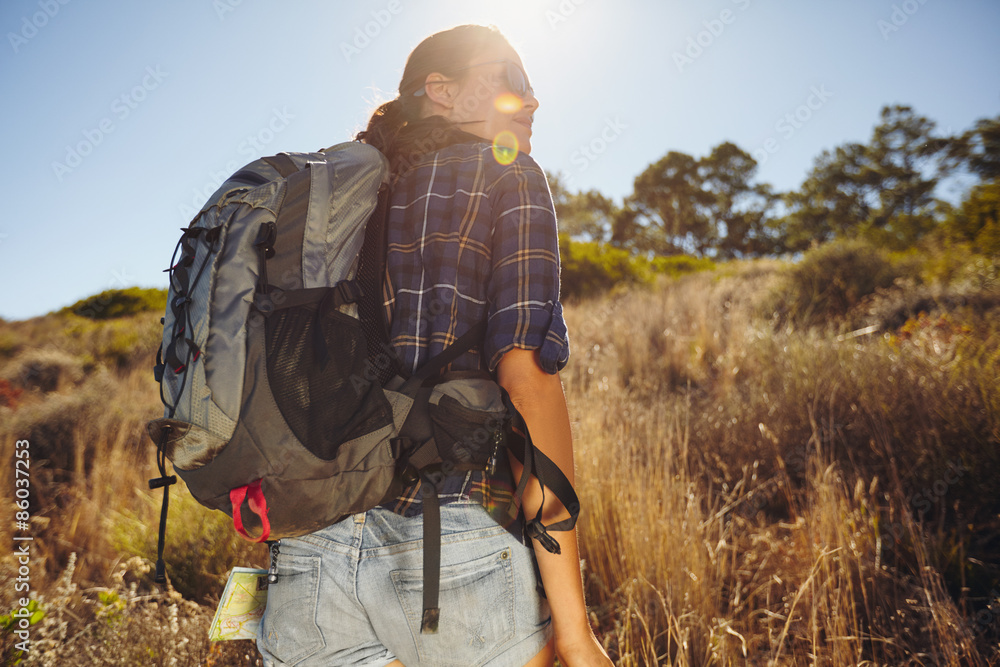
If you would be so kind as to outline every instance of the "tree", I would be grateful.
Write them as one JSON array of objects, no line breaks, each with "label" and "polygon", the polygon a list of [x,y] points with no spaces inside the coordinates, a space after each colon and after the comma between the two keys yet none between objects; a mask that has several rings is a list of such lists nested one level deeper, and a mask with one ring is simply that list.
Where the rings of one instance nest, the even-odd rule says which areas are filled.
[{"label": "tree", "polygon": [[758,164],[752,156],[731,142],[724,142],[713,149],[709,155],[700,159],[673,150],[635,179],[634,192],[626,203],[634,208],[634,213],[626,210],[617,215],[614,238],[618,238],[628,230],[637,248],[664,254],[686,253],[725,258],[757,256],[774,252],[780,243],[768,213],[779,199],[767,184],[754,184]]},{"label": "tree", "polygon": [[774,253],[780,242],[767,214],[780,199],[772,190],[770,185],[752,183],[757,171],[757,162],[751,155],[729,142],[725,142],[712,150],[710,155],[699,160],[699,168],[703,176],[705,189],[712,194],[713,200],[708,209],[713,226],[710,237],[715,255],[721,258],[758,256]]},{"label": "tree", "polygon": [[949,167],[948,157],[953,139],[934,135],[935,123],[915,113],[910,106],[883,107],[880,115],[881,121],[874,129],[871,141],[867,144],[850,143],[822,153],[800,190],[787,196],[786,201],[791,212],[786,219],[790,244],[795,249],[802,249],[814,241],[823,242],[838,236],[867,235],[879,241],[904,246],[911,244],[933,228],[938,202],[933,196],[936,185]]},{"label": "tree", "polygon": [[559,232],[575,240],[582,241],[608,242],[612,238],[614,217],[619,209],[611,199],[594,190],[573,193],[568,190],[560,176],[549,173],[547,175],[559,225]]},{"label": "tree", "polygon": [[626,203],[639,213],[632,221],[634,236],[630,240],[637,249],[664,255],[684,253],[702,254],[714,244],[709,210],[714,198],[705,188],[705,182],[697,161],[691,155],[671,150],[667,155],[648,167],[635,179],[633,193]]},{"label": "tree", "polygon": [[946,239],[952,242],[967,242],[978,252],[992,256],[1000,255],[1000,179],[990,182],[982,183],[972,188],[961,205],[948,216],[941,227]]},{"label": "tree", "polygon": [[959,164],[964,164],[971,173],[975,174],[984,182],[1000,180],[1000,116],[993,119],[979,119],[973,127],[954,141],[949,152],[949,157]]}]

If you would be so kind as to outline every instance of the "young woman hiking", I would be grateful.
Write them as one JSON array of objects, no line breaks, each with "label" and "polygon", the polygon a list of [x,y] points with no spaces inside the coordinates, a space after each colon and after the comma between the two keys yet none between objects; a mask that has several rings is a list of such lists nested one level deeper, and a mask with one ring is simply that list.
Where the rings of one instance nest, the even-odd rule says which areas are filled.
[{"label": "young woman hiking", "polygon": [[[485,341],[450,365],[452,371],[490,371],[508,392],[538,447],[573,481],[573,452],[568,412],[558,372],[568,360],[568,340],[559,302],[559,265],[555,215],[544,173],[530,157],[533,113],[539,108],[518,55],[498,30],[469,24],[431,35],[409,55],[397,98],[379,107],[357,138],[380,149],[389,159],[392,171],[385,298],[391,345],[403,368],[412,372],[476,324],[487,321]],[[439,632],[420,634],[422,526],[419,481],[403,491],[395,501],[300,538],[282,540],[278,564],[282,596],[300,599],[296,613],[263,617],[258,645],[268,665],[432,665],[437,667],[551,665],[556,653],[566,667],[612,664],[591,631],[587,620],[575,530],[553,533],[562,548],[556,556],[529,538],[529,546],[491,518],[483,506],[483,472],[446,477],[439,491],[442,534]],[[523,495],[523,512],[532,517],[542,507],[546,526],[570,515],[559,503],[532,478]],[[494,140],[519,150],[494,152]],[[538,594],[534,558],[546,595]],[[515,480],[521,465],[511,460]]]}]

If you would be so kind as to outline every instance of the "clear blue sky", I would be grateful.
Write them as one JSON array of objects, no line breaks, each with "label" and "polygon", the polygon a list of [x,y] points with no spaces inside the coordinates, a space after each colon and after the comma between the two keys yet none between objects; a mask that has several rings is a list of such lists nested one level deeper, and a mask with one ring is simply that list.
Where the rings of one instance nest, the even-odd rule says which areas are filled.
[{"label": "clear blue sky", "polygon": [[[576,189],[596,189],[619,200],[630,192],[634,176],[671,149],[701,157],[726,139],[759,156],[768,139],[775,139],[758,175],[779,190],[797,189],[820,151],[850,141],[867,141],[883,104],[904,103],[938,123],[941,132],[958,132],[1000,112],[1000,8],[997,0],[715,0],[700,2],[657,0],[424,0],[295,1],[259,0],[172,0],[168,2],[5,0],[0,7],[0,82],[3,99],[0,172],[4,210],[0,223],[0,316],[11,320],[40,315],[107,288],[135,285],[165,287],[164,270],[181,228],[222,177],[261,153],[315,149],[350,138],[363,125],[376,102],[393,96],[408,52],[426,35],[462,22],[494,23],[519,49],[539,99],[532,154],[543,167],[571,178]],[[778,123],[798,110],[799,121]]]}]

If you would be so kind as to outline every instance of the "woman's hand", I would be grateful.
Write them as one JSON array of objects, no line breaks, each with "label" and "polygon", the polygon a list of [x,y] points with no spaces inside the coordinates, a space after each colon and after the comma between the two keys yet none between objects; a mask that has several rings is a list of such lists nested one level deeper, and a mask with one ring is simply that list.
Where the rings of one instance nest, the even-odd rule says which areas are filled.
[{"label": "woman's hand", "polygon": [[604,649],[595,636],[588,628],[586,633],[582,636],[570,639],[561,638],[557,635],[555,639],[556,652],[563,667],[609,667],[613,664]]}]

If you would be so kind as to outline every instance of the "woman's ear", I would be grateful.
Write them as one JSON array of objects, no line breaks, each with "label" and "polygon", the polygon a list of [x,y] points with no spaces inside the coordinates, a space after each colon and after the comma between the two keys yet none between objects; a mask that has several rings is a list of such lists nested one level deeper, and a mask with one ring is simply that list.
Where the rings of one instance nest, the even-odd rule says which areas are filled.
[{"label": "woman's ear", "polygon": [[437,106],[447,109],[451,109],[454,105],[454,99],[457,92],[456,82],[437,72],[433,72],[426,77],[424,89],[426,96],[433,106]]}]

